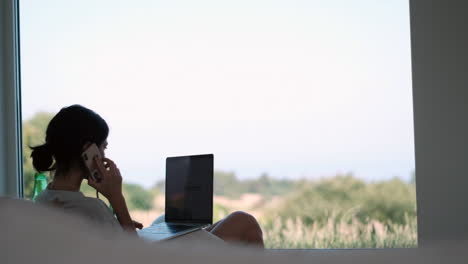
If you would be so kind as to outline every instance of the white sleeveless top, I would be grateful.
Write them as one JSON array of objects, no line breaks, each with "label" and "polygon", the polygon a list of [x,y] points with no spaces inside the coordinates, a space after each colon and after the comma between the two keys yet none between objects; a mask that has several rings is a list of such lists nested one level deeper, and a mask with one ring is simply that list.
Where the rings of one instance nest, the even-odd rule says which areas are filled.
[{"label": "white sleeveless top", "polygon": [[36,200],[36,202],[49,205],[55,206],[59,208],[63,208],[65,212],[79,215],[88,219],[97,224],[106,226],[107,228],[111,228],[119,231],[123,231],[122,227],[111,211],[104,202],[99,199],[84,196],[83,192],[75,191],[51,190],[47,188],[40,194]]}]

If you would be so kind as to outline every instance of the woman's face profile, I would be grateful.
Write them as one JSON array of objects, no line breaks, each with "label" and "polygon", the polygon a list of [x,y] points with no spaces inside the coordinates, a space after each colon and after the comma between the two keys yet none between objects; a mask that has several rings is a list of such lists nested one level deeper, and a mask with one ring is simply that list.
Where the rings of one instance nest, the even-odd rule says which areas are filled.
[{"label": "woman's face profile", "polygon": [[105,151],[107,148],[108,144],[107,140],[103,140],[105,141],[100,145],[99,144],[99,149],[101,154],[104,159],[105,156]]}]

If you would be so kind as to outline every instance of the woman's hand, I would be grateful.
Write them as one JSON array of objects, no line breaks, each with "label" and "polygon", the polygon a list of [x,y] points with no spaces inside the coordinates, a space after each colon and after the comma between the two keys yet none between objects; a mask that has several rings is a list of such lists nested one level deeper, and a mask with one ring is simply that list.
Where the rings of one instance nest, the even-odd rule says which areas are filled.
[{"label": "woman's hand", "polygon": [[95,166],[99,172],[101,178],[99,182],[94,180],[92,176],[88,178],[88,184],[94,188],[99,192],[105,196],[109,201],[113,200],[122,196],[122,177],[119,170],[113,161],[107,158],[103,158],[102,161],[95,158],[93,162]]},{"label": "woman's hand", "polygon": [[134,225],[135,229],[142,229],[143,228],[143,224],[140,223],[134,220],[132,220],[132,221]]}]

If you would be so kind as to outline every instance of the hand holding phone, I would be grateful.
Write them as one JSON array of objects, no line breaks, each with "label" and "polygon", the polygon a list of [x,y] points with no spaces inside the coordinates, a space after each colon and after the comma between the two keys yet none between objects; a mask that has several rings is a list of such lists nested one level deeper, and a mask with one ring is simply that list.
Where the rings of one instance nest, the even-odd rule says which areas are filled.
[{"label": "hand holding phone", "polygon": [[102,176],[97,167],[94,160],[97,160],[98,162],[102,162],[103,160],[102,156],[100,152],[100,151],[95,143],[94,143],[89,146],[86,149],[82,154],[81,157],[85,164],[88,169],[90,177],[96,182],[100,182],[102,178]]},{"label": "hand holding phone", "polygon": [[95,157],[94,162],[95,168],[97,169],[101,178],[100,182],[93,179],[88,179],[88,184],[94,188],[102,194],[112,203],[112,199],[116,198],[119,199],[123,197],[122,192],[122,177],[119,170],[113,161],[107,158],[99,160]]}]

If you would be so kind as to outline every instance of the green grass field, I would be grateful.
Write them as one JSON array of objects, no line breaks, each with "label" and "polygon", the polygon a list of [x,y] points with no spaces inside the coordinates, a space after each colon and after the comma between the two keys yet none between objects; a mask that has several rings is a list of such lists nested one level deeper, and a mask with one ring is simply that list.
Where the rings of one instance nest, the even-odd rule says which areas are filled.
[{"label": "green grass field", "polygon": [[408,248],[417,246],[417,234],[416,219],[408,219],[408,224],[404,225],[394,224],[387,225],[375,220],[365,224],[361,223],[355,219],[347,221],[331,218],[323,225],[319,224],[305,225],[303,221],[299,218],[291,218],[284,221],[279,218],[261,224],[263,228],[265,243],[266,248],[283,249],[319,249],[342,248]]}]

